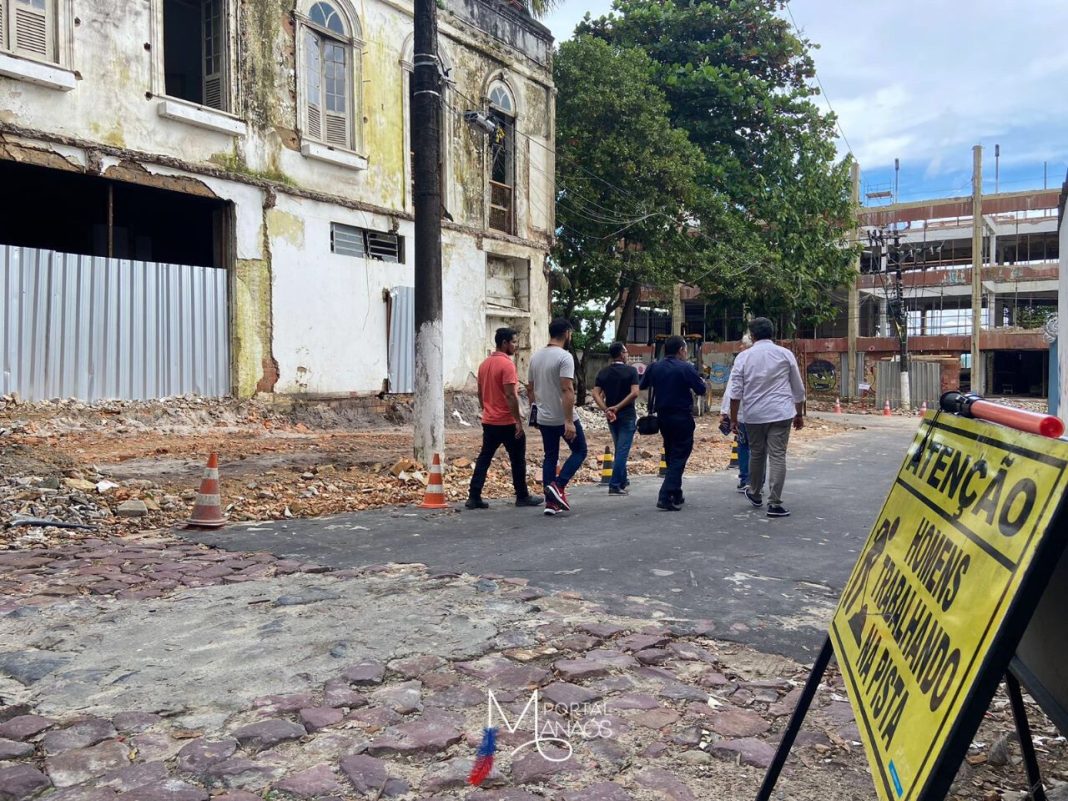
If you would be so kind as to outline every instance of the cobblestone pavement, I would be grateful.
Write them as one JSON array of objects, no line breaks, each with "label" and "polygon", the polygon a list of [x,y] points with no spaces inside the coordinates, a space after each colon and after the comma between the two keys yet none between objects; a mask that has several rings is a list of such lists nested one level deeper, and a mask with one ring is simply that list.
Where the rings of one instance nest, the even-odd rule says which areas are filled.
[{"label": "cobblestone pavement", "polygon": [[[338,572],[261,553],[228,553],[155,534],[135,539],[91,540],[52,549],[0,554],[0,801],[230,801],[326,799],[608,799],[751,799],[800,691],[805,666],[707,637],[711,625],[616,617],[570,592],[546,593],[521,579],[430,573],[420,565],[382,565]],[[848,704],[834,671],[826,679],[777,794],[780,799],[865,799],[874,797]],[[958,781],[956,798],[1018,798],[1023,776],[1008,740],[1003,707],[995,706]],[[504,731],[495,770],[478,790],[464,785],[486,721],[490,691],[517,731]],[[1063,779],[1064,747],[1039,720],[1043,761]],[[538,727],[521,714],[537,689]],[[536,730],[564,741],[524,747]]]}]

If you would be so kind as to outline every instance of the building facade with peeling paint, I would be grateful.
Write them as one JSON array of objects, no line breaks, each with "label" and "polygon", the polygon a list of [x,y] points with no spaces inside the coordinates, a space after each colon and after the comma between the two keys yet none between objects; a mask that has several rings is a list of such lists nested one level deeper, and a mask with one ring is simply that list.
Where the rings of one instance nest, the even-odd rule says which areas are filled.
[{"label": "building facade with peeling paint", "polygon": [[[24,397],[156,397],[187,392],[247,396],[259,392],[357,396],[410,390],[413,333],[409,324],[414,258],[409,117],[413,25],[411,4],[393,0],[170,0],[0,0],[0,173],[7,209],[0,217],[0,266],[6,294],[0,325],[3,392],[18,391]],[[554,116],[550,33],[524,11],[501,0],[447,0],[439,15],[439,46],[448,81],[440,117],[443,146],[443,259],[446,389],[473,389],[476,366],[493,346],[493,329],[507,325],[521,330],[520,370],[548,324],[547,256],[553,228]],[[492,136],[462,120],[466,110],[479,110],[497,124]]]}]

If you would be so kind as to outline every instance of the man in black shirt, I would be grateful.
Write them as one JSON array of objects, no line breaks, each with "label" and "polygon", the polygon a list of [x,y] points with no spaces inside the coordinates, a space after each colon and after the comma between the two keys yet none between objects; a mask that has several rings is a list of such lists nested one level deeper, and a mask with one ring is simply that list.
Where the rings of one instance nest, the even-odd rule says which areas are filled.
[{"label": "man in black shirt", "polygon": [[633,404],[639,393],[639,380],[636,368],[626,363],[627,352],[623,342],[615,342],[608,348],[612,363],[598,373],[592,394],[597,405],[605,413],[611,434],[615,453],[609,491],[609,495],[628,495],[627,463],[636,427],[636,412]]},{"label": "man in black shirt", "polygon": [[650,365],[641,379],[640,389],[651,389],[667,461],[667,471],[658,496],[657,508],[670,511],[679,511],[683,502],[682,476],[693,447],[694,421],[692,392],[703,396],[706,392],[706,386],[693,364],[687,361],[687,346],[682,336],[673,336],[667,339],[664,348],[665,358]]}]

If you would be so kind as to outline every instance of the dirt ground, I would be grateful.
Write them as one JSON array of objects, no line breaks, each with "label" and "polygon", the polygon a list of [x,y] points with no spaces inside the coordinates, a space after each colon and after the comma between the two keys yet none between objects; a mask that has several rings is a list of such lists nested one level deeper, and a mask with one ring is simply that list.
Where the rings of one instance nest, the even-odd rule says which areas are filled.
[{"label": "dirt ground", "polygon": [[[392,421],[315,405],[283,410],[261,402],[179,398],[156,402],[113,402],[89,405],[70,400],[25,405],[7,400],[0,412],[0,467],[7,481],[7,493],[0,492],[0,511],[7,520],[14,514],[92,524],[108,524],[124,531],[168,527],[188,517],[209,452],[219,453],[222,499],[226,515],[234,521],[316,516],[422,501],[427,480],[425,467],[411,462],[411,428],[402,422],[409,411],[399,404]],[[472,398],[458,397],[449,403],[444,488],[449,502],[464,500],[482,438]],[[718,432],[718,416],[700,417],[688,470],[699,473],[727,468],[732,441]],[[575,481],[600,482],[601,459],[611,439],[602,415],[582,410],[590,456]],[[637,437],[631,454],[630,469],[633,474],[655,474],[660,466],[659,438]],[[502,449],[491,468],[484,494],[489,499],[513,495],[507,457]],[[528,435],[527,474],[533,492],[540,492],[541,441]],[[801,443],[813,442],[845,427],[823,421],[813,421],[794,437]],[[148,512],[140,517],[117,517],[118,505],[130,499],[144,500]],[[0,535],[0,545],[26,533],[22,527]],[[72,515],[79,505],[99,508],[98,515]],[[64,537],[77,539],[78,531],[66,531]]]}]

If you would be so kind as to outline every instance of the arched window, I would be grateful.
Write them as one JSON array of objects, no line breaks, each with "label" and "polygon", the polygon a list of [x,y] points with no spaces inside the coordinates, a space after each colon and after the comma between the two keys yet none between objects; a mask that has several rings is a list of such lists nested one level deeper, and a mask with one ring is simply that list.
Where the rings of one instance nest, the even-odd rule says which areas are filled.
[{"label": "arched window", "polygon": [[341,7],[335,3],[319,1],[312,4],[302,25],[302,40],[303,136],[340,148],[356,149],[355,129],[358,118],[356,111],[357,87],[356,80],[359,67],[355,21],[349,19]]},{"label": "arched window", "polygon": [[489,116],[497,125],[496,133],[491,135],[490,148],[490,171],[489,180],[490,200],[489,227],[510,234],[514,232],[515,141],[516,123],[516,106],[510,89],[501,81],[495,81],[489,88]]}]

